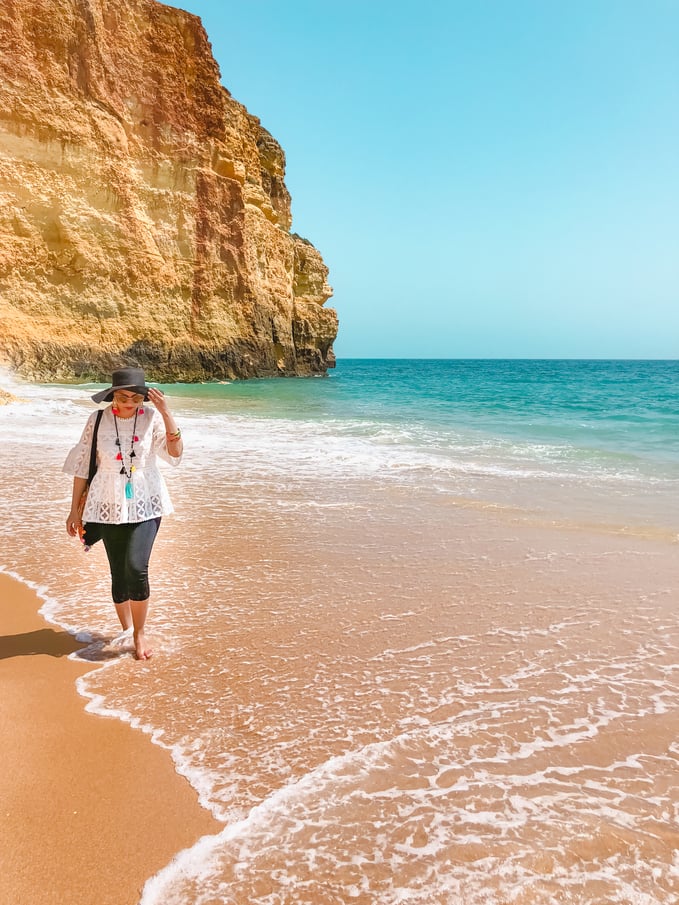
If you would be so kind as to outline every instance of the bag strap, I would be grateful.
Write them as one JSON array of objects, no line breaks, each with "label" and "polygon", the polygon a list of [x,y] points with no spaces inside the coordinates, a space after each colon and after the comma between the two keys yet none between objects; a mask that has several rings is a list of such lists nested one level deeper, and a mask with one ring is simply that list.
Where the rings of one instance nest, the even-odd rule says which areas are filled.
[{"label": "bag strap", "polygon": [[96,416],[92,440],[89,467],[89,474],[87,484],[89,486],[95,475],[97,470],[96,458],[97,446],[97,438],[99,427],[103,413],[103,410],[99,410]]}]

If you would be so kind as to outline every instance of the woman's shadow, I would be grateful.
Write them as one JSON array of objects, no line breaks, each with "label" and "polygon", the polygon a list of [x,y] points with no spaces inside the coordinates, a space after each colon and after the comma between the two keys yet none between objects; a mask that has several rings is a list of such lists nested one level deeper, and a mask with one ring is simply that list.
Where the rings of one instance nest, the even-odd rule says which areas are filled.
[{"label": "woman's shadow", "polygon": [[78,642],[68,633],[50,628],[46,628],[13,635],[0,636],[0,660],[15,657],[37,655],[41,654],[56,657],[66,656],[81,649],[84,645]]},{"label": "woman's shadow", "polygon": [[80,660],[97,661],[119,657],[122,653],[121,649],[111,650],[105,650],[104,646],[111,640],[105,637],[93,637],[84,643],[77,640],[70,634],[50,628],[45,628],[37,630],[13,635],[0,636],[0,660],[26,656],[43,655],[54,657],[62,657],[77,653]]}]

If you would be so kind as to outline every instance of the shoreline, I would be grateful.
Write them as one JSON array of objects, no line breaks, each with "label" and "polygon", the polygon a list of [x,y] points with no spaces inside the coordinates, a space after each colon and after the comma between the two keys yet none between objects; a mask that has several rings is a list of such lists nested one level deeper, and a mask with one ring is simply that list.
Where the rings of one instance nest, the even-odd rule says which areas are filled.
[{"label": "shoreline", "polygon": [[[4,738],[3,769],[0,775],[0,798],[4,804],[0,833],[0,900],[43,905],[73,900],[82,905],[137,905],[146,881],[169,863],[178,852],[195,844],[202,835],[218,833],[224,827],[199,805],[197,792],[176,772],[169,754],[128,724],[85,711],[86,700],[76,692],[76,679],[101,664],[68,660],[68,654],[85,647],[64,630],[45,621],[38,611],[43,603],[36,593],[16,578],[0,572],[0,680],[4,691],[0,703],[0,730]],[[153,669],[152,661],[139,667]]]}]

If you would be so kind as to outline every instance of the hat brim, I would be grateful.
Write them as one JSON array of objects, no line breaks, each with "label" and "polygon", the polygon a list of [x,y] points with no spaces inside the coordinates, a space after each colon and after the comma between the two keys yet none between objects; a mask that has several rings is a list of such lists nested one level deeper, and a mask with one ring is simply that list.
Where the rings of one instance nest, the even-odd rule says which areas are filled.
[{"label": "hat brim", "polygon": [[121,386],[111,387],[98,392],[91,397],[94,402],[98,404],[102,402],[107,402],[112,401],[114,392],[121,390],[128,390],[133,391],[138,394],[142,395],[145,400],[148,399],[149,388],[147,386],[131,385],[119,385]]}]

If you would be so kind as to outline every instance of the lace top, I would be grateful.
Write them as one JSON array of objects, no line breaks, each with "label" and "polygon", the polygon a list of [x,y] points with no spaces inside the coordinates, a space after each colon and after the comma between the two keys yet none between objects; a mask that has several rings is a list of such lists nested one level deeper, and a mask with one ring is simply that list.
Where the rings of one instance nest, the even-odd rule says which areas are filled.
[{"label": "lace top", "polygon": [[[165,425],[159,412],[146,404],[137,418],[136,431],[138,441],[133,444],[136,457],[132,460],[137,469],[131,475],[133,494],[131,499],[126,498],[125,489],[128,479],[126,475],[120,473],[122,462],[115,457],[122,448],[127,471],[130,464],[129,453],[133,437],[134,418],[117,419],[121,447],[116,446],[116,431],[111,406],[104,409],[97,436],[97,471],[90,486],[83,514],[83,521],[113,524],[134,523],[169,514],[174,511],[165,483],[157,464],[157,456],[174,466],[179,464],[180,457],[171,457],[167,450]],[[63,467],[64,472],[73,476],[87,479],[89,472],[90,451],[96,414],[96,410],[89,417],[79,442],[69,453]]]}]

